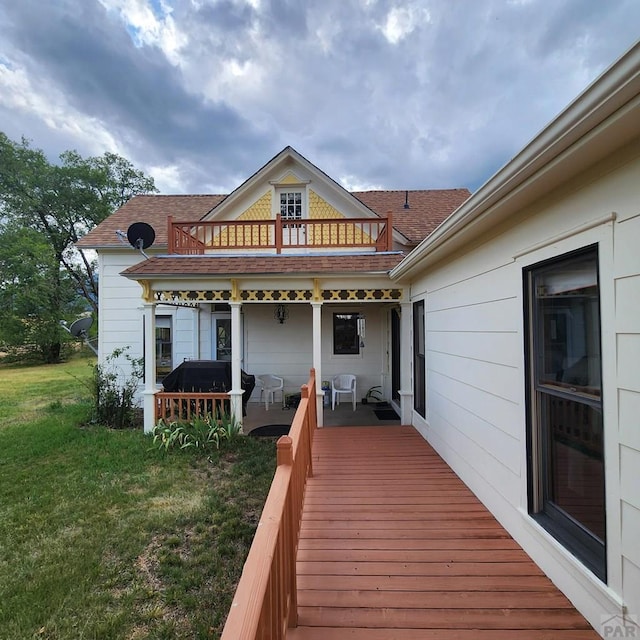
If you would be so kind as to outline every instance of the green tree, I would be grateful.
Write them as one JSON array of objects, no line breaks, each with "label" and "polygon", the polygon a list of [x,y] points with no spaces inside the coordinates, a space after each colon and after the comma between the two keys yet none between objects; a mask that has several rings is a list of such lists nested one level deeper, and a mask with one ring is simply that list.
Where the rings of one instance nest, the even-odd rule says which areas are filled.
[{"label": "green tree", "polygon": [[5,225],[0,228],[0,343],[9,350],[27,356],[35,354],[46,363],[59,362],[63,342],[70,338],[60,325],[60,320],[70,318],[82,310],[83,304],[70,277],[60,266],[44,236],[36,230],[22,227],[13,227]]},{"label": "green tree", "polygon": [[49,245],[55,259],[75,283],[78,290],[97,314],[98,286],[93,259],[75,248],[74,243],[86,233],[136,194],[157,192],[153,179],[135,168],[128,160],[114,153],[106,153],[101,156],[84,158],[74,151],[67,151],[60,155],[60,164],[51,164],[41,150],[32,148],[26,138],[17,144],[0,131],[0,215],[13,226],[21,226],[38,231]]}]

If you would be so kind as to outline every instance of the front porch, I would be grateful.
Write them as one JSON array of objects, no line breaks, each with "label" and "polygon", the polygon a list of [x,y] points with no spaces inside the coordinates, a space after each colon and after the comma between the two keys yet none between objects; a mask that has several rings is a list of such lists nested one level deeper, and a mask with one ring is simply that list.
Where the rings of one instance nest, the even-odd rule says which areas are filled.
[{"label": "front porch", "polygon": [[[377,425],[379,426],[400,425],[400,418],[379,418],[374,411],[379,410],[378,404],[369,404],[363,405],[359,401],[356,405],[356,411],[352,410],[351,404],[344,401],[333,410],[329,407],[324,406],[324,426],[330,427],[347,426]],[[264,403],[250,402],[247,407],[247,414],[243,419],[243,432],[248,433],[257,428],[272,425],[291,425],[295,415],[296,409],[284,409],[279,401],[270,405],[266,411]],[[393,410],[390,405],[386,405],[385,411]]]}]

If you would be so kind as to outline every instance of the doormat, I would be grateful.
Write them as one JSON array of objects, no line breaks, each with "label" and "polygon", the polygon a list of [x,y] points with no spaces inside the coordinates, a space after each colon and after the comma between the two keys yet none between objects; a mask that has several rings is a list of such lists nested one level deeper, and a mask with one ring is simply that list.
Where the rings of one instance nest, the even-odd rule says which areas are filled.
[{"label": "doormat", "polygon": [[373,411],[379,420],[399,420],[398,414],[392,409],[377,409]]},{"label": "doormat", "polygon": [[249,436],[258,437],[272,437],[284,435],[288,434],[290,429],[290,425],[279,425],[267,425],[255,428],[248,433]]}]

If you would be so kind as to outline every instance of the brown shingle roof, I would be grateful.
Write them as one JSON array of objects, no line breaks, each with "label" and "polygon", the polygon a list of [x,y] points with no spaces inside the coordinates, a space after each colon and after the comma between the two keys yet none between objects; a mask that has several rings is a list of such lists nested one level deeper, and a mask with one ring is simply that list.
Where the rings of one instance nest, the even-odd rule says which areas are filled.
[{"label": "brown shingle roof", "polygon": [[123,271],[123,275],[136,279],[140,277],[210,275],[222,276],[244,274],[273,274],[354,273],[387,273],[405,257],[403,253],[373,253],[353,255],[341,255],[336,260],[336,255],[292,256],[279,255],[269,256],[249,256],[245,257],[233,256],[157,256],[141,262]]},{"label": "brown shingle roof", "polygon": [[[431,233],[457,208],[472,194],[466,189],[425,190],[406,190],[353,192],[352,194],[368,207],[381,216],[386,216],[390,210],[393,215],[393,227],[400,232],[412,243],[417,244]],[[404,208],[405,200],[408,200],[409,208]]]},{"label": "brown shingle roof", "polygon": [[79,248],[118,247],[120,243],[116,235],[117,229],[125,232],[130,225],[135,222],[146,222],[154,228],[156,235],[154,245],[167,245],[167,218],[170,214],[177,220],[199,220],[224,199],[225,195],[138,195],[131,199],[76,243]]},{"label": "brown shingle roof", "polygon": [[[177,220],[199,220],[225,199],[226,195],[141,195],[134,197],[80,240],[76,245],[80,248],[118,247],[120,243],[116,235],[117,230],[126,231],[133,222],[146,222],[154,228],[156,235],[154,246],[167,246],[167,218],[170,214]],[[406,191],[376,191],[356,192],[352,194],[377,214],[384,217],[390,210],[393,214],[394,227],[412,243],[416,244],[429,234],[464,201],[471,195],[467,189],[451,189],[447,190],[414,190],[408,192],[409,209],[404,208]]]}]

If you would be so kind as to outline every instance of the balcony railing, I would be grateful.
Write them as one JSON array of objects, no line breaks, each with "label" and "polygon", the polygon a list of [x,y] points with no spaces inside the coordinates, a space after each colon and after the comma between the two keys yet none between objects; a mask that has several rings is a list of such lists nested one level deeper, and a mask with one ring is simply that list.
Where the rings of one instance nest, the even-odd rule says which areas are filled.
[{"label": "balcony railing", "polygon": [[288,435],[280,438],[277,444],[277,468],[233,601],[222,635],[220,640],[282,640],[286,635],[287,628],[297,626],[297,600],[296,559],[304,494],[307,478],[312,475],[312,461],[311,454],[314,432],[317,425],[315,372],[312,368],[308,384],[301,387],[301,399]]},{"label": "balcony railing", "polygon": [[359,248],[371,248],[377,251],[392,251],[392,217],[390,212],[386,218],[352,218],[283,220],[279,213],[274,220],[201,221],[187,222],[176,222],[169,216],[168,223],[168,252],[178,254],[202,254],[219,250],[232,251],[260,250],[271,249],[280,254],[284,249]]}]

